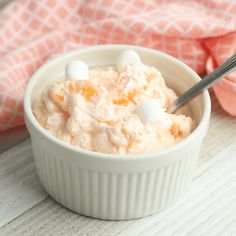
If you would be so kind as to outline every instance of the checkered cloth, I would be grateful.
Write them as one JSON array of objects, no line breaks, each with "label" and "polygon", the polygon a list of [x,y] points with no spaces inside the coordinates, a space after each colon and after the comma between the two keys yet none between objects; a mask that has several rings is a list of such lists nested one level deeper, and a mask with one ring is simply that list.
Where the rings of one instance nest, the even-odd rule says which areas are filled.
[{"label": "checkered cloth", "polygon": [[[3,9],[0,14],[0,122],[0,131],[24,124],[22,101],[25,88],[31,76],[47,59],[53,55],[89,45],[112,43],[118,43],[133,44],[153,48],[175,56],[186,63],[199,73],[206,71],[209,72],[231,55],[236,52],[236,2],[225,0],[194,0],[190,1],[182,0],[133,0],[129,1],[121,0],[36,0],[17,0]],[[230,76],[213,88],[224,109],[233,115],[236,115],[236,103],[230,103],[220,95],[230,93],[236,98],[236,75]]]}]

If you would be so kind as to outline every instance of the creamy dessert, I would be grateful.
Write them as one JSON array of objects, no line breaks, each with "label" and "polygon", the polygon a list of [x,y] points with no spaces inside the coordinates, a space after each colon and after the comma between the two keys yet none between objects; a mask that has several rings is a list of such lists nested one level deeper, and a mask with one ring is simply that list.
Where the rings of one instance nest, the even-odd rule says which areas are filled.
[{"label": "creamy dessert", "polygon": [[44,90],[39,98],[33,101],[32,108],[34,115],[40,124],[50,133],[59,139],[78,147],[96,152],[122,154],[134,154],[157,151],[163,148],[168,147],[178,142],[190,134],[194,127],[192,118],[183,114],[169,114],[165,111],[171,103],[176,99],[176,95],[174,91],[166,86],[164,79],[158,69],[147,65],[143,64],[138,54],[134,51],[130,50],[125,50],[117,59],[116,65],[103,67],[89,68],[86,64],[81,61],[73,61],[68,64],[65,69],[65,80],[61,81],[54,81]]}]

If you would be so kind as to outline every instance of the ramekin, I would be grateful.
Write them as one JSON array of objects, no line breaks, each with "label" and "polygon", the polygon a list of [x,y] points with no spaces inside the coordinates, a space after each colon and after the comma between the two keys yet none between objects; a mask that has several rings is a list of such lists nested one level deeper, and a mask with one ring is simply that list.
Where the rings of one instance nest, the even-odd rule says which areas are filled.
[{"label": "ramekin", "polygon": [[35,163],[38,175],[43,186],[50,195],[59,203],[73,211],[88,216],[102,219],[117,220],[132,219],[146,216],[162,210],[170,206],[180,199],[185,193],[194,176],[202,142],[208,127],[211,106],[209,94],[205,92],[193,100],[189,106],[197,126],[195,130],[186,138],[174,146],[156,152],[137,155],[121,155],[98,153],[78,148],[64,142],[47,133],[34,117],[31,107],[32,100],[37,97],[44,87],[53,80],[63,78],[65,65],[70,61],[76,59],[83,60],[91,66],[97,66],[113,64],[121,51],[127,49],[132,49],[138,52],[143,62],[149,65],[157,67],[161,72],[169,85],[179,94],[200,80],[199,76],[185,64],[166,54],[150,49],[127,45],[102,45],[85,48],[58,56],[45,64],[34,74],[27,87],[24,98],[25,121],[31,137]]}]

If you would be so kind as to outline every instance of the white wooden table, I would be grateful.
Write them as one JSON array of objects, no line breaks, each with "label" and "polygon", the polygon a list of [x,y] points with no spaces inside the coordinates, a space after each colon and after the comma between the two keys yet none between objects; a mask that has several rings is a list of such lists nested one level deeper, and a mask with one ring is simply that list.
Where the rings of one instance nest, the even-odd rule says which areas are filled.
[{"label": "white wooden table", "polygon": [[[131,220],[133,221],[103,221],[78,215],[62,207],[49,197],[40,184],[35,170],[30,142],[24,129],[18,131],[15,142],[19,141],[20,133],[25,140],[0,154],[0,235],[6,236],[23,235],[110,235],[118,235],[123,232],[128,232],[123,235],[137,235],[133,233],[130,233],[129,229],[137,229],[137,224],[143,225],[143,221]],[[213,98],[213,107],[210,127],[202,148],[201,158],[199,162],[199,176],[217,163],[217,157],[218,153],[222,153],[223,148],[236,146],[236,119],[229,116],[221,110],[217,101]],[[2,150],[9,148],[5,138],[8,134],[8,140],[12,140],[12,133],[0,134],[0,145]],[[188,217],[185,221],[190,221],[188,225],[184,220],[180,224],[186,224],[182,227],[190,227],[195,218],[190,212]],[[164,214],[174,217],[174,213],[164,211],[159,214]],[[195,225],[191,232],[198,232],[197,226]],[[236,214],[232,221],[236,225]],[[173,235],[197,235],[197,234],[177,234]],[[172,235],[174,234],[157,234],[160,235]],[[170,230],[173,224],[169,224]],[[150,235],[144,233],[140,235]],[[218,202],[222,201],[219,197]],[[236,200],[236,191],[235,193],[235,202]],[[211,216],[214,217],[214,211]],[[209,217],[206,221],[211,219]]]}]

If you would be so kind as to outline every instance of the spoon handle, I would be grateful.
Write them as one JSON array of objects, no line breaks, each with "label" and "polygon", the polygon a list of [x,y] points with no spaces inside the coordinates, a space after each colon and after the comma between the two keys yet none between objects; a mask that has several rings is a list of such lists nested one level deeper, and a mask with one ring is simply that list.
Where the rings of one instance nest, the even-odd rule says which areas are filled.
[{"label": "spoon handle", "polygon": [[206,76],[199,82],[189,89],[183,94],[176,99],[170,106],[167,111],[169,113],[173,113],[175,112],[186,104],[198,95],[204,91],[209,88],[221,79],[226,75],[236,69],[236,54],[234,54],[215,70],[211,73]]}]

